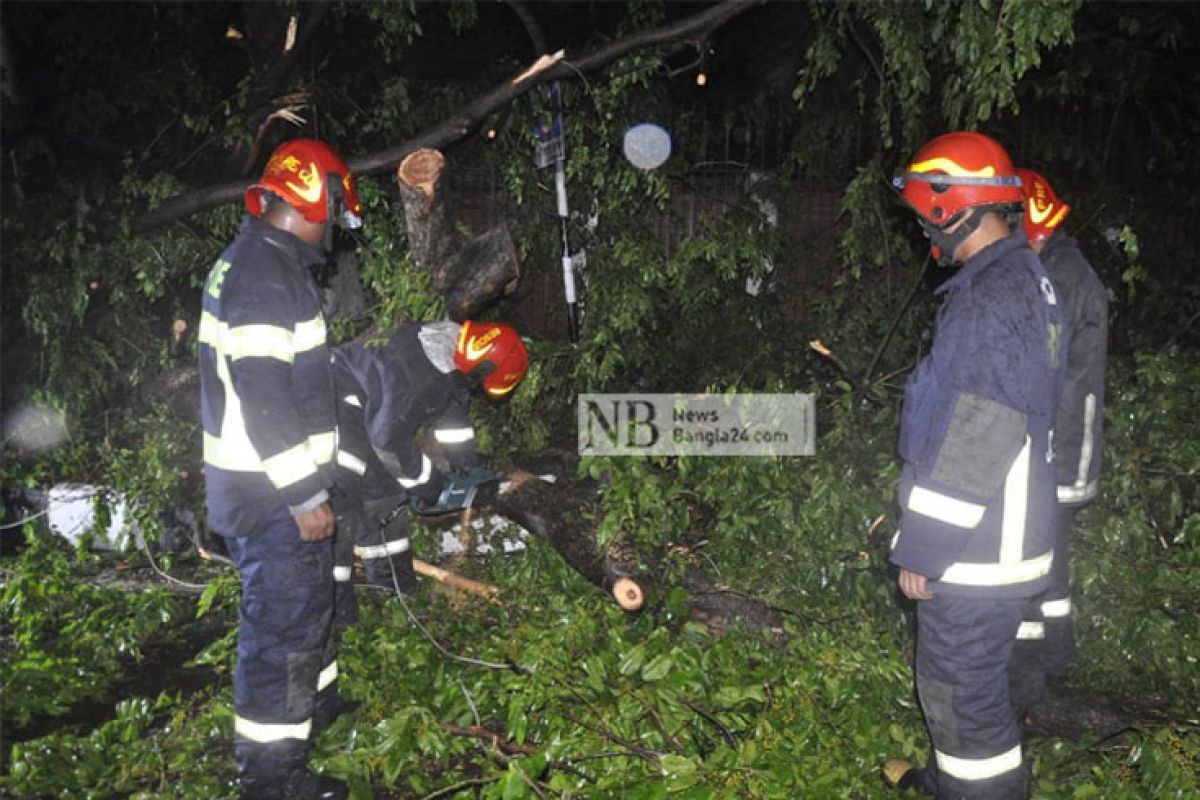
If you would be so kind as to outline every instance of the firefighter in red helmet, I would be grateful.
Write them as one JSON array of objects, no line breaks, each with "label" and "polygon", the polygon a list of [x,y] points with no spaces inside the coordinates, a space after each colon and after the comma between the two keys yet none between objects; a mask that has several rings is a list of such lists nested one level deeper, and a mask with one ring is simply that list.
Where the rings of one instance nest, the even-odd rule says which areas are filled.
[{"label": "firefighter in red helmet", "polygon": [[1106,368],[1108,292],[1074,241],[1061,227],[1071,211],[1043,176],[1033,170],[1019,169],[1025,198],[1023,228],[1053,283],[1064,313],[1069,344],[1055,424],[1057,512],[1055,520],[1055,558],[1049,589],[1031,604],[1017,637],[1018,662],[1026,673],[1015,684],[1020,706],[1034,704],[1043,695],[1045,677],[1056,678],[1064,674],[1075,653],[1068,561],[1069,537],[1077,511],[1097,497],[1103,440],[1104,377]]},{"label": "firefighter in red helmet", "polygon": [[902,786],[913,782],[937,797],[997,800],[1024,797],[1027,791],[1021,748],[1021,728],[1008,691],[1009,663],[1026,601],[1046,588],[1054,554],[1048,522],[1054,513],[1052,430],[1058,383],[1065,356],[1061,310],[1052,284],[1022,232],[1011,232],[1008,220],[1021,212],[1022,184],[1004,147],[983,133],[955,132],[938,137],[924,146],[893,182],[929,237],[933,254],[941,264],[963,266],[936,291],[944,296],[931,351],[907,381],[899,441],[903,467],[897,497],[902,514],[889,559],[899,568],[899,587],[917,607],[916,681],[934,753],[924,768],[915,771],[902,762],[888,762],[885,779]]},{"label": "firefighter in red helmet", "polygon": [[334,478],[335,397],[320,296],[309,268],[326,261],[334,225],[359,226],[361,207],[346,163],[324,142],[298,138],[281,144],[271,157],[260,179],[245,191],[246,221],[212,268],[204,288],[199,340],[208,525],[223,537],[242,582],[235,689],[234,750],[244,798],[291,799],[347,797],[346,785],[308,772],[306,762],[312,737],[342,707],[337,691],[336,638],[332,632],[335,598],[333,567],[335,520],[329,501]]},{"label": "firefighter in red helmet", "polygon": [[[337,511],[341,530],[353,530],[353,553],[362,560],[369,583],[411,594],[416,586],[408,532],[408,515],[399,510],[407,502],[423,514],[457,510],[469,492],[484,483],[494,490],[499,479],[479,464],[469,409],[470,395],[476,390],[495,400],[511,394],[529,367],[526,348],[515,329],[501,322],[440,322],[403,324],[384,335],[370,334],[334,349],[334,373],[338,405],[338,482],[346,501]],[[344,582],[351,580],[350,539],[339,536],[337,580]],[[420,443],[418,433],[425,429],[435,444],[432,456]]]}]

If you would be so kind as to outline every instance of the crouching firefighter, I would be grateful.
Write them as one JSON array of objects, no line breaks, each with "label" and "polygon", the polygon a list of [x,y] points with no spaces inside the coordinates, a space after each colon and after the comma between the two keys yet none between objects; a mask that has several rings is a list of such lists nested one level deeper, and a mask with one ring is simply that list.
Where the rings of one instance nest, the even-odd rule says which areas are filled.
[{"label": "crouching firefighter", "polygon": [[[334,349],[333,368],[337,399],[338,436],[337,469],[341,497],[335,508],[340,523],[335,574],[340,587],[349,587],[353,553],[361,559],[369,583],[411,594],[416,585],[407,514],[401,506],[406,504],[419,513],[435,514],[456,510],[474,502],[476,490],[496,487],[497,477],[479,465],[469,407],[471,392],[477,389],[493,399],[510,394],[527,371],[528,359],[524,345],[514,328],[497,322],[441,322],[404,324],[383,335],[369,335]],[[417,433],[426,428],[442,452],[443,469],[421,448]]]},{"label": "crouching firefighter", "polygon": [[327,144],[310,138],[285,141],[272,155],[260,180],[246,190],[245,203],[250,215],[212,269],[204,287],[199,331],[204,463],[208,525],[222,537],[241,578],[235,693],[234,750],[244,799],[299,800],[347,797],[345,784],[310,773],[305,766],[312,739],[338,706],[336,644],[332,631],[335,596],[333,569],[334,516],[328,500],[335,475],[335,395],[319,293],[309,268],[326,261],[335,223],[358,227],[360,206],[348,166]]},{"label": "crouching firefighter", "polygon": [[1020,181],[1005,149],[985,135],[966,132],[942,135],[923,147],[895,183],[904,202],[916,213],[940,265],[962,264],[961,270],[936,290],[946,296],[940,309],[932,349],[907,381],[899,441],[903,469],[897,494],[902,516],[889,559],[899,568],[899,587],[917,608],[916,682],[934,752],[922,771],[894,761],[885,766],[884,778],[895,784],[915,783],[940,799],[1016,800],[1027,796],[1021,727],[1009,693],[1010,661],[1026,601],[1047,587],[1053,560],[1054,474],[1052,442],[1059,376],[1066,363],[1066,336],[1056,291],[1022,231],[1010,232],[1009,219],[1020,213],[1023,200]]}]

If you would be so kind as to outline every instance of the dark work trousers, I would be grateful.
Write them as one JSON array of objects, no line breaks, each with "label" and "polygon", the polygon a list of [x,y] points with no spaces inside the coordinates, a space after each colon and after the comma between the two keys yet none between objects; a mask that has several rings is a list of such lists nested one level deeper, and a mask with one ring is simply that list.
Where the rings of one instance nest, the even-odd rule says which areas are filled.
[{"label": "dark work trousers", "polygon": [[235,757],[244,790],[266,796],[279,791],[290,774],[304,770],[314,728],[314,715],[318,694],[336,693],[337,668],[335,639],[331,634],[334,605],[333,539],[309,543],[302,540],[296,522],[282,503],[267,510],[251,535],[226,538],[231,558],[240,573],[242,586],[235,681]]},{"label": "dark work trousers", "polygon": [[362,510],[358,500],[339,487],[332,494],[331,505],[336,521],[333,574],[335,585],[334,635],[339,636],[351,625],[358,621],[357,603],[352,580],[354,549],[358,532],[365,523],[361,520]]},{"label": "dark work trousers", "polygon": [[406,496],[393,494],[366,501],[364,505],[364,514],[369,527],[364,528],[354,550],[362,560],[367,580],[372,584],[411,594],[417,588],[409,534],[409,510],[397,507],[406,500]]},{"label": "dark work trousers", "polygon": [[1055,546],[1050,585],[1040,599],[1037,610],[1043,623],[1044,635],[1038,648],[1038,654],[1043,670],[1051,677],[1063,676],[1076,653],[1076,643],[1074,631],[1069,569],[1069,550],[1071,533],[1080,505],[1059,505],[1056,510],[1055,523]]},{"label": "dark work trousers", "polygon": [[1020,717],[1043,698],[1047,678],[1061,677],[1075,657],[1076,650],[1069,576],[1069,551],[1070,535],[1079,506],[1058,505],[1054,521],[1055,528],[1054,559],[1050,575],[1050,586],[1042,593],[1026,602],[1021,625],[1018,630],[1010,679],[1014,706]]},{"label": "dark work trousers", "polygon": [[1022,729],[1010,703],[1008,671],[1025,600],[967,598],[938,593],[931,599],[918,602],[918,639],[916,657],[917,686],[934,750],[923,772],[926,789],[940,799],[1017,800],[1027,797],[1027,781],[1022,759]]},{"label": "dark work trousers", "polygon": [[335,510],[348,535],[343,539],[339,536],[338,576],[348,582],[353,555],[360,557],[369,583],[391,589],[398,584],[402,592],[411,593],[416,585],[408,527],[408,509],[395,510],[408,499],[403,488],[388,472],[369,441],[361,410],[343,400],[339,407],[339,429],[337,463],[337,481],[340,491],[340,501]]}]

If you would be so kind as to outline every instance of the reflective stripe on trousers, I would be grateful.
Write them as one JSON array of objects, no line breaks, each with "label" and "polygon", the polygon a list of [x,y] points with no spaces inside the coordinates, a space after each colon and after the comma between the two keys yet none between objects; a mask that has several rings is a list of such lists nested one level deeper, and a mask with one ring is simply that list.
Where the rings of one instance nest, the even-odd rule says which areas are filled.
[{"label": "reflective stripe on trousers", "polygon": [[1007,800],[1025,797],[1025,774],[1022,767],[1021,728],[1010,703],[1008,672],[1010,659],[1026,600],[1018,599],[1001,600],[957,597],[938,592],[932,599],[918,602],[917,684],[935,755],[926,768],[929,784],[939,797],[968,798],[972,800]]},{"label": "reflective stripe on trousers", "polygon": [[238,653],[235,677],[235,755],[243,782],[261,786],[304,766],[308,751],[315,701],[323,674],[333,687],[336,674],[336,644],[332,638],[334,591],[333,570],[333,539],[310,543],[300,539],[296,523],[281,502],[266,511],[260,523],[245,537],[227,537],[230,555],[242,578],[242,598],[239,615]]}]

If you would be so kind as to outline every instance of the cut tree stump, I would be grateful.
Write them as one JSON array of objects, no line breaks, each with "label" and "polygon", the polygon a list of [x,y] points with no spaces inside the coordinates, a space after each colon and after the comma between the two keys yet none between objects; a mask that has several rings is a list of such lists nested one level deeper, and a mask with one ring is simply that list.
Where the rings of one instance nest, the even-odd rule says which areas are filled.
[{"label": "cut tree stump", "polygon": [[515,289],[520,276],[520,269],[515,247],[506,224],[502,223],[468,240],[458,229],[451,206],[447,187],[445,157],[435,149],[422,148],[408,155],[397,168],[397,178],[404,210],[409,244],[415,266],[430,275],[432,289],[445,297],[449,317],[457,321],[468,319],[499,298]]}]

